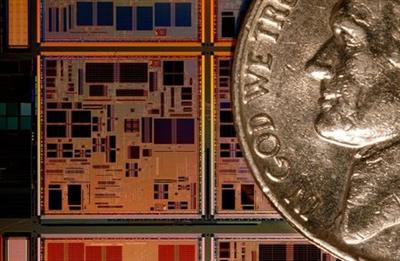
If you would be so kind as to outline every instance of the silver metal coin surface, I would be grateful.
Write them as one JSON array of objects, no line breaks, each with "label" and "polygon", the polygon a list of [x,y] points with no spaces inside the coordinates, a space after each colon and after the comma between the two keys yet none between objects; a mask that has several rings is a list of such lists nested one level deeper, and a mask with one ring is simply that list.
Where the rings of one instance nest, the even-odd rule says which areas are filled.
[{"label": "silver metal coin surface", "polygon": [[237,43],[233,72],[232,91],[234,99],[235,122],[243,152],[256,179],[264,192],[284,217],[299,231],[318,245],[344,260],[400,260],[400,0],[255,0],[248,13]]}]

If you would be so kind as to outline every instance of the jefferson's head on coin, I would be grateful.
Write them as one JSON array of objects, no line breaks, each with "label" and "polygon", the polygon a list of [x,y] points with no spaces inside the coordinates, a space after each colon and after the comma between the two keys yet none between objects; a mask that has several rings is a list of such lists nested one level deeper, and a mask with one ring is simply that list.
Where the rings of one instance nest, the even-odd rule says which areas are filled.
[{"label": "jefferson's head on coin", "polygon": [[322,47],[308,63],[307,68],[310,74],[315,78],[321,81],[320,113],[315,124],[318,134],[329,141],[345,146],[362,147],[391,139],[400,135],[400,0],[345,0],[339,2],[333,10],[330,21],[330,25],[333,35]]}]

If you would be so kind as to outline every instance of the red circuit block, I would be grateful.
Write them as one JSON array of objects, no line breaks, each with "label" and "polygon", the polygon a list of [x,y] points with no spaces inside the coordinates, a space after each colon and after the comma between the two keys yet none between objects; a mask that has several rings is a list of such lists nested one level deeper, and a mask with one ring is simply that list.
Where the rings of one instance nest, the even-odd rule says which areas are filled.
[{"label": "red circuit block", "polygon": [[69,261],[84,261],[84,244],[82,243],[69,243],[68,246]]},{"label": "red circuit block", "polygon": [[102,261],[102,247],[100,246],[87,246],[86,249],[86,261]]},{"label": "red circuit block", "polygon": [[174,261],[175,253],[175,246],[173,245],[159,245],[158,250],[158,260],[161,261]]},{"label": "red circuit block", "polygon": [[195,261],[195,246],[193,245],[180,245],[179,248],[179,261]]},{"label": "red circuit block", "polygon": [[47,247],[47,251],[48,261],[64,261],[64,244],[62,243],[48,243]]},{"label": "red circuit block", "polygon": [[122,261],[122,246],[107,246],[106,249],[106,260],[109,261]]}]

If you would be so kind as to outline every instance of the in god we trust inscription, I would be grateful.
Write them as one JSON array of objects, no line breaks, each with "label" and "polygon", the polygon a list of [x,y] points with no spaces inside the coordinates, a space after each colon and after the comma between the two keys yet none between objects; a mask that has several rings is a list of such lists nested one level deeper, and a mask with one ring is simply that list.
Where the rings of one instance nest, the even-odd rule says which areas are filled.
[{"label": "in god we trust inscription", "polygon": [[233,89],[235,121],[243,151],[255,177],[264,192],[292,225],[317,244],[345,260],[400,260],[400,0],[254,0],[238,40],[233,71]]}]

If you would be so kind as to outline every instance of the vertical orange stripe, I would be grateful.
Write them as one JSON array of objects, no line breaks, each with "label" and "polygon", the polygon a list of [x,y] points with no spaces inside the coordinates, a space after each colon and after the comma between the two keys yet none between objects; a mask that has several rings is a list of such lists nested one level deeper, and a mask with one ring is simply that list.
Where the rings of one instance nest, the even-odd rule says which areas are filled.
[{"label": "vertical orange stripe", "polygon": [[26,48],[29,46],[28,39],[28,0],[13,0],[8,2],[8,44],[10,48]]},{"label": "vertical orange stripe", "polygon": [[[201,168],[202,188],[202,192],[204,196],[205,191],[205,187],[206,165],[205,158],[206,153],[205,136],[206,131],[205,127],[206,113],[205,91],[206,87],[205,82],[206,77],[205,76],[205,70],[206,58],[203,54],[201,57]],[[202,204],[202,214],[205,214],[205,200],[203,195],[201,204]]]},{"label": "vertical orange stripe", "polygon": [[[215,72],[215,59],[216,59],[214,55],[211,55],[210,60],[210,68],[211,66],[210,75],[210,110],[211,119],[210,124],[210,136],[211,142],[210,151],[211,149],[210,156],[210,162],[212,162],[212,164],[210,164],[210,172],[212,176],[211,183],[212,191],[214,191],[215,187],[215,179],[216,175],[215,170],[215,148],[216,144],[215,135],[215,105],[216,107],[215,100]],[[215,199],[215,194],[211,192],[211,214],[214,215],[215,213],[214,205]]]},{"label": "vertical orange stripe", "polygon": [[42,202],[41,197],[41,146],[41,98],[40,100],[41,94],[41,56],[39,55],[38,54],[36,64],[37,68],[36,89],[36,97],[37,119],[37,172],[37,200],[38,204],[37,205],[37,215],[40,216],[41,214],[41,206]]},{"label": "vertical orange stripe", "polygon": [[36,42],[39,43],[40,43],[41,39],[41,7],[41,2],[40,0],[36,0],[36,31],[36,37],[37,35]]},{"label": "vertical orange stripe", "polygon": [[205,37],[205,33],[207,29],[206,27],[205,18],[205,0],[202,0],[201,3],[201,41],[203,44],[206,40]]},{"label": "vertical orange stripe", "polygon": [[215,10],[215,9],[214,0],[210,1],[210,15],[211,19],[210,24],[210,42],[213,43],[214,43],[215,39],[214,39],[216,23]]}]

